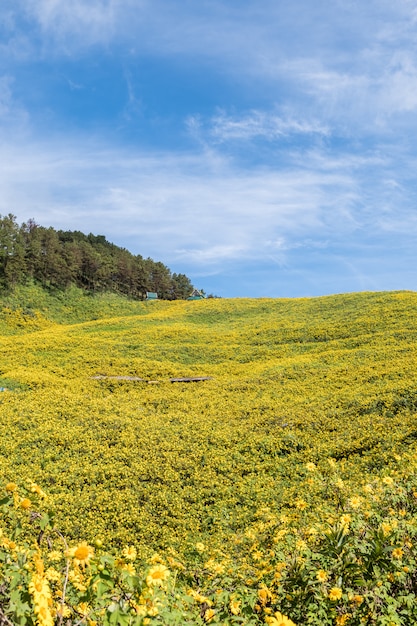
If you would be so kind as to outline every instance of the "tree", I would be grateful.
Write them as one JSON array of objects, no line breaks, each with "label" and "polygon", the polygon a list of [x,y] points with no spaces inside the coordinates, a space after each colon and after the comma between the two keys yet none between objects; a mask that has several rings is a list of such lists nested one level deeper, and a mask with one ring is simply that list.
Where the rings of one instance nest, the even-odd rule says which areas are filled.
[{"label": "tree", "polygon": [[6,289],[24,281],[26,269],[24,240],[19,226],[14,215],[9,214],[4,217],[0,217],[0,285]]},{"label": "tree", "polygon": [[80,231],[57,231],[51,227],[47,228],[40,226],[32,219],[19,227],[13,214],[0,218],[0,287],[9,288],[23,282],[29,277],[47,287],[65,289],[73,284],[90,291],[110,291],[124,294],[130,297],[143,299],[148,291],[156,291],[161,299],[175,299],[188,297],[193,288],[189,279],[183,274],[172,274],[167,266],[150,258],[146,259],[139,255],[135,256],[125,249],[108,242],[104,235],[85,234]]},{"label": "tree", "polygon": [[172,299],[185,299],[190,296],[193,290],[192,284],[189,278],[184,274],[179,274],[173,273],[171,281],[172,283],[171,291],[171,295]]}]

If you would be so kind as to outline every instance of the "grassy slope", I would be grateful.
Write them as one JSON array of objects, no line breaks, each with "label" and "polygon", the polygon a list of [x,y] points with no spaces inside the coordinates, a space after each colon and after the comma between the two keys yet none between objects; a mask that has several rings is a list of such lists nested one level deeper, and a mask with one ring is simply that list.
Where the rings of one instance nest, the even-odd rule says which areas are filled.
[{"label": "grassy slope", "polygon": [[[103,537],[107,544],[135,543],[141,551],[173,545],[181,550],[197,537],[219,545],[249,526],[266,507],[293,515],[296,498],[304,497],[310,522],[318,520],[336,505],[332,493],[316,493],[306,484],[305,463],[333,457],[342,461],[344,479],[353,491],[377,471],[397,468],[401,454],[413,446],[417,433],[415,414],[417,401],[416,334],[415,314],[417,294],[407,292],[352,294],[312,299],[282,300],[210,300],[195,302],[135,303],[113,297],[87,298],[74,291],[66,300],[38,295],[34,287],[8,302],[0,318],[2,353],[0,381],[14,391],[0,393],[0,477],[5,480],[33,479],[53,494],[61,527],[75,537]],[[131,375],[161,381],[158,385],[111,380],[91,380],[94,375]],[[214,380],[199,384],[177,385],[169,383],[169,377],[211,375]]]}]

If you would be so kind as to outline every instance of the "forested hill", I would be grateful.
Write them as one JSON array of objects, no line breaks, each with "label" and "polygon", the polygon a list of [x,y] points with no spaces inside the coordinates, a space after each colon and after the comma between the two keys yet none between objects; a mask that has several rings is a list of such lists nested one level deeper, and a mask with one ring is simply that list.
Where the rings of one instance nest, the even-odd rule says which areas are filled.
[{"label": "forested hill", "polygon": [[162,262],[132,254],[127,250],[111,243],[102,235],[85,234],[79,231],[64,231],[38,225],[32,220],[19,225],[14,215],[10,214],[6,216],[0,216],[0,288],[10,289],[31,279],[46,287],[51,287],[64,290],[72,284],[91,292],[114,292],[138,299],[143,299],[147,292],[156,292],[160,299],[186,299],[194,288],[186,275],[173,273]]}]

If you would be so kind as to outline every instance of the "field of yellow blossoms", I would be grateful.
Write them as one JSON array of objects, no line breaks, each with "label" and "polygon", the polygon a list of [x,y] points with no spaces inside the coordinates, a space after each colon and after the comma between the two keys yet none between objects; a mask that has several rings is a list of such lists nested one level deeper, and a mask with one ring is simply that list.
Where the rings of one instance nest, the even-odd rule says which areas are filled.
[{"label": "field of yellow blossoms", "polygon": [[[348,625],[405,626],[417,623],[417,448],[417,293],[406,292],[350,294],[308,299],[212,299],[190,302],[130,302],[114,296],[86,296],[74,290],[65,298],[28,287],[0,301],[0,486],[1,531],[0,540],[0,624],[32,625],[251,624],[278,626]],[[170,382],[183,377],[208,377],[201,382]]]}]

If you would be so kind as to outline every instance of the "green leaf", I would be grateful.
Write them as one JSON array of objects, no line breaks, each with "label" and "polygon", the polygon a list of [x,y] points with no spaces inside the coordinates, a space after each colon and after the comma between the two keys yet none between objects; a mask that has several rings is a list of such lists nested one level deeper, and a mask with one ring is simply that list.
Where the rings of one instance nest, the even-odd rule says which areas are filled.
[{"label": "green leaf", "polygon": [[41,530],[45,531],[47,527],[49,527],[51,523],[51,518],[49,514],[45,512],[42,516],[39,521],[39,525],[41,529]]}]

